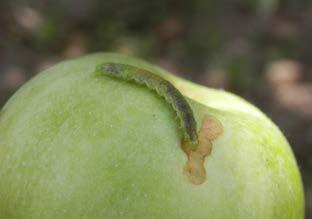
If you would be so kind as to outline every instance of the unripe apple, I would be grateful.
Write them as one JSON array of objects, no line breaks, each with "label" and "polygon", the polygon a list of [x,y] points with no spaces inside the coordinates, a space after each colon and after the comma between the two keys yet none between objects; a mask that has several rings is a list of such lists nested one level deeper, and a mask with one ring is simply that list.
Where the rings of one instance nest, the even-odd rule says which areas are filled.
[{"label": "unripe apple", "polygon": [[[0,219],[82,219],[125,218],[186,219],[191,218],[230,219],[300,219],[304,217],[304,200],[301,179],[295,159],[289,145],[280,130],[259,110],[239,97],[223,91],[211,89],[183,80],[141,60],[116,54],[105,54],[101,53],[63,62],[42,72],[26,84],[9,100],[0,113]],[[209,133],[217,132],[215,138],[208,139],[211,147],[205,156],[198,158],[196,153],[183,148],[183,128],[179,127],[177,114],[166,100],[154,91],[136,83],[94,73],[97,66],[108,62],[124,63],[157,74],[171,82],[185,97],[191,107],[198,125],[199,134],[206,127]],[[190,169],[198,167],[202,178],[197,182]]]}]

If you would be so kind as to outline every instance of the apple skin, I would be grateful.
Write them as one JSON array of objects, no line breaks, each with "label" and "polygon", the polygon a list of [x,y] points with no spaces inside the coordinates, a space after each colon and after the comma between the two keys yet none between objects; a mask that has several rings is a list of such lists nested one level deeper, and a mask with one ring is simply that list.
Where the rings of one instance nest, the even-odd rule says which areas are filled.
[{"label": "apple skin", "polygon": [[[235,95],[197,85],[171,75],[159,68],[137,59],[117,54],[100,53],[73,60],[63,62],[42,72],[26,84],[9,100],[0,113],[0,219],[47,219],[64,218],[68,219],[133,218],[169,218],[254,219],[297,219],[304,218],[304,197],[301,179],[295,159],[287,141],[278,128],[258,109]],[[169,80],[187,97],[199,125],[203,116],[208,114],[218,119],[223,124],[223,133],[213,143],[212,153],[208,156],[204,164],[207,172],[207,179],[202,185],[194,185],[187,180],[183,170],[187,158],[180,146],[183,133],[178,127],[179,123],[174,112],[168,103],[154,92],[137,84],[94,74],[95,67],[99,64],[112,61],[129,64],[154,72]]]}]

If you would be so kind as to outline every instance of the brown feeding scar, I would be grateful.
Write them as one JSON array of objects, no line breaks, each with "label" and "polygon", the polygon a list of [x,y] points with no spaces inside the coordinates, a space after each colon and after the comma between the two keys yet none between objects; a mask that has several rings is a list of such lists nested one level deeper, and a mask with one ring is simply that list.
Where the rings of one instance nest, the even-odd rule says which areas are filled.
[{"label": "brown feeding scar", "polygon": [[196,185],[201,184],[206,180],[206,172],[204,166],[205,159],[211,152],[212,144],[211,146],[211,141],[217,137],[222,133],[222,124],[215,118],[207,116],[204,116],[201,129],[197,132],[197,124],[191,107],[181,92],[168,81],[153,73],[136,67],[131,65],[119,63],[105,63],[98,66],[97,65],[95,73],[99,75],[106,75],[112,77],[135,82],[138,84],[143,85],[155,91],[160,96],[164,97],[167,102],[171,104],[177,115],[180,120],[181,126],[184,132],[184,139],[181,146],[189,158],[184,169],[185,174],[186,174],[191,182]]},{"label": "brown feeding scar", "polygon": [[192,151],[192,148],[187,141],[182,141],[182,149],[186,154],[188,158],[187,162],[184,168],[184,173],[192,184],[198,185],[204,183],[207,177],[206,171],[204,165],[205,160],[207,156],[211,153],[212,149],[212,145],[211,141],[217,138],[223,132],[223,128],[221,122],[214,117],[209,116],[205,115],[202,121],[202,125],[200,129],[198,135],[198,139],[199,143],[197,149]]}]

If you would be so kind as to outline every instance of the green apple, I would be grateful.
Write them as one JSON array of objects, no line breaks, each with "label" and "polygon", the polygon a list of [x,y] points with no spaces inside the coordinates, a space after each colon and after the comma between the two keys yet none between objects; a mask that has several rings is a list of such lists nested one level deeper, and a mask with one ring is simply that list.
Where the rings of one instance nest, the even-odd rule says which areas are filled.
[{"label": "green apple", "polygon": [[[101,53],[63,62],[42,72],[26,84],[9,100],[0,113],[0,219],[75,219],[132,218],[179,219],[188,218],[233,219],[302,219],[304,215],[304,198],[301,180],[296,161],[288,143],[278,128],[261,112],[255,107],[233,94],[200,86],[174,76],[159,68],[137,59],[116,54],[106,54]],[[198,184],[192,182],[185,173],[185,168],[188,158],[180,146],[183,133],[179,126],[176,114],[170,105],[155,92],[135,83],[94,74],[97,65],[107,62],[116,62],[132,65],[159,75],[168,80],[187,98],[199,127],[204,116],[209,116],[222,123],[222,133],[212,141],[212,150],[202,163],[206,173],[206,179]]]}]

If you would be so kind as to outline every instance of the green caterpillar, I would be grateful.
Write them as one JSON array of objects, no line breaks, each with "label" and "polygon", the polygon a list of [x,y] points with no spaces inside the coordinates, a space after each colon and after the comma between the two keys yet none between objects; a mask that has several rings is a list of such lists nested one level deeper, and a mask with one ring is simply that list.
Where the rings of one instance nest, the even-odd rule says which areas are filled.
[{"label": "green caterpillar", "polygon": [[113,77],[118,78],[129,81],[133,81],[141,85],[144,85],[151,89],[155,91],[161,96],[165,98],[167,102],[171,104],[177,115],[181,123],[184,133],[185,140],[187,140],[190,144],[194,146],[198,145],[198,141],[197,126],[192,110],[190,106],[182,94],[168,81],[150,72],[136,67],[131,65],[118,63],[105,63],[97,66],[96,73],[107,75]]}]

